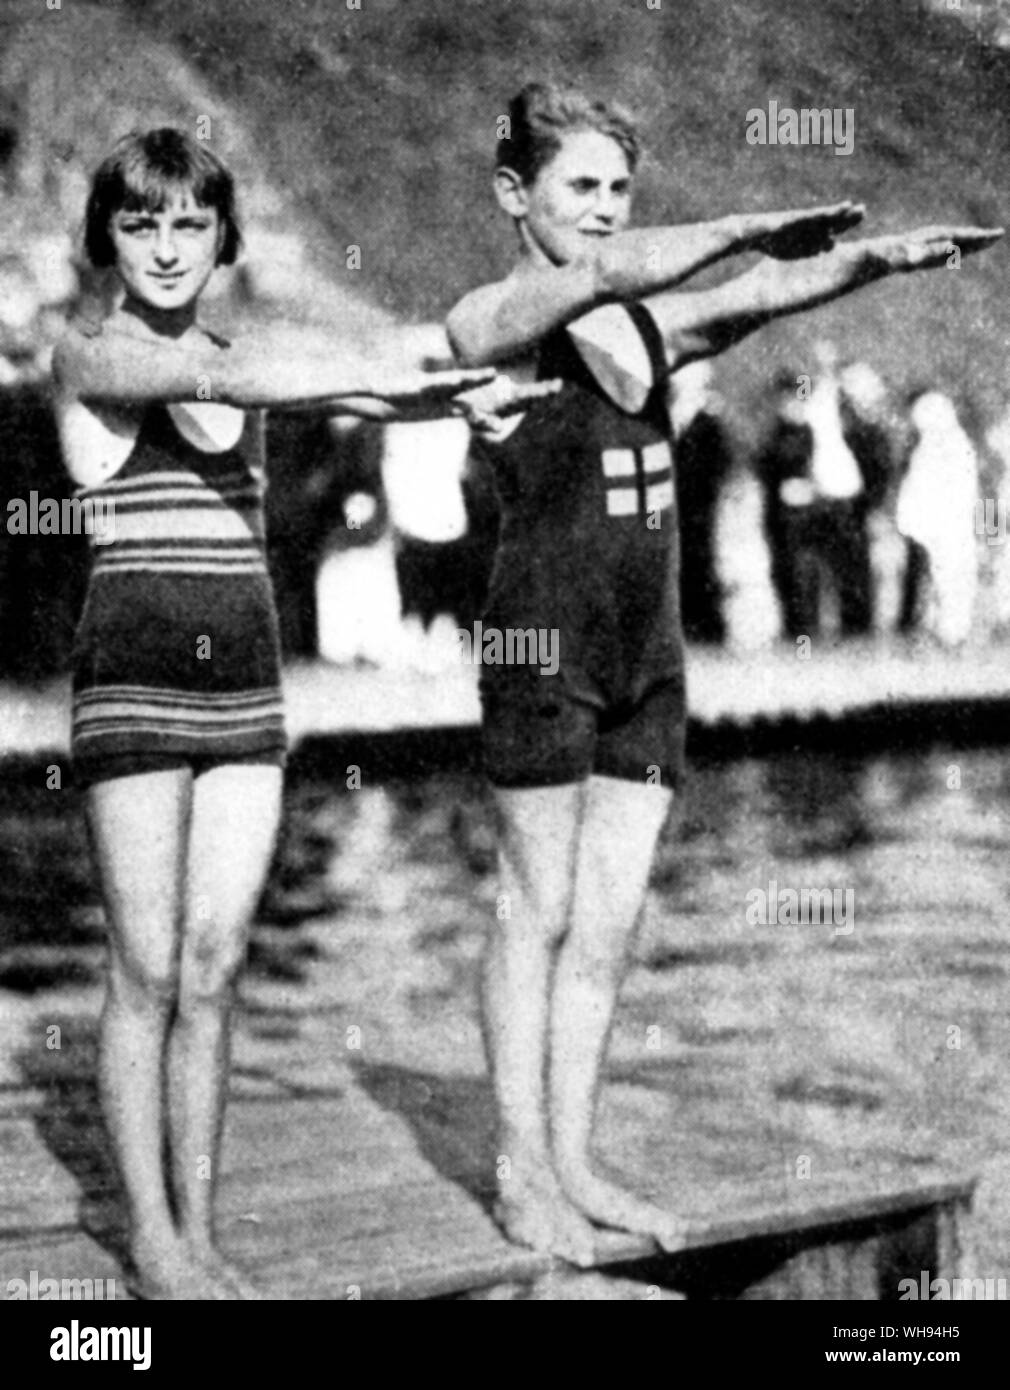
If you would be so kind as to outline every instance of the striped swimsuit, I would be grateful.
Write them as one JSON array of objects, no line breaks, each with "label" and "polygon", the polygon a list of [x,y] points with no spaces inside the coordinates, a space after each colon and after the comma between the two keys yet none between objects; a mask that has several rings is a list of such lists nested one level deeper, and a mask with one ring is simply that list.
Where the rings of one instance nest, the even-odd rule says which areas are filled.
[{"label": "striped swimsuit", "polygon": [[85,784],[121,775],[192,765],[196,771],[231,762],[283,763],[285,748],[277,616],[265,558],[262,468],[250,462],[259,416],[247,412],[240,440],[223,452],[207,452],[181,434],[176,417],[193,433],[192,417],[180,415],[184,408],[152,403],[145,409],[133,450],[115,476],[80,495],[106,508],[105,536],[92,536],[94,561],[74,649],[72,743],[75,777]]}]

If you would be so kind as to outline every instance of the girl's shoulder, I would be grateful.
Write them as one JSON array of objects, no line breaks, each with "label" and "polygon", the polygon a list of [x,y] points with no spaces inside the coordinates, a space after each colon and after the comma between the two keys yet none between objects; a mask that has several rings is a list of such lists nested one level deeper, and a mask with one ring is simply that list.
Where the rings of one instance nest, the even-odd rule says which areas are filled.
[{"label": "girl's shoulder", "polygon": [[101,316],[77,311],[69,316],[54,346],[51,365],[53,386],[57,399],[75,395],[83,364],[102,346],[101,341],[105,332],[105,321]]},{"label": "girl's shoulder", "polygon": [[64,351],[83,346],[103,337],[106,332],[107,317],[93,311],[77,310],[69,314],[56,344],[57,351]]},{"label": "girl's shoulder", "polygon": [[[120,324],[116,314],[104,315],[89,310],[77,310],[68,316],[62,338],[73,338],[96,339],[108,333],[137,337],[137,333],[131,333],[128,324]],[[195,338],[204,340],[221,349],[229,349],[232,345],[232,340],[221,333],[203,324],[195,324],[190,331]],[[144,339],[149,342],[154,340]]]}]

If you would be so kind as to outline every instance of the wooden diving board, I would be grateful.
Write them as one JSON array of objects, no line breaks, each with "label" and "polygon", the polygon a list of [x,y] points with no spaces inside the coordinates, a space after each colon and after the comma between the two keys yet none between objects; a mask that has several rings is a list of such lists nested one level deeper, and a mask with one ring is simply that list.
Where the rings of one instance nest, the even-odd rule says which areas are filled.
[{"label": "wooden diving board", "polygon": [[[219,1204],[221,1242],[261,1284],[268,1297],[304,1299],[414,1299],[517,1296],[569,1267],[504,1240],[490,1216],[491,1189],[487,1152],[452,1124],[458,1147],[440,1152],[404,1118],[353,1086],[336,1094],[237,1101],[230,1106],[227,1163]],[[974,1182],[915,1163],[868,1158],[815,1162],[809,1180],[786,1177],[779,1156],[734,1175],[709,1162],[707,1178],[698,1181],[700,1151],[671,1137],[667,1165],[650,1184],[651,1196],[679,1208],[687,1220],[686,1248],[675,1254],[661,1253],[650,1240],[601,1232],[598,1268],[636,1282],[643,1298],[661,1290],[702,1299],[898,1299],[900,1279],[960,1277],[960,1220],[970,1206]],[[121,1208],[97,1119],[57,1134],[34,1113],[0,1120],[0,1299],[12,1278],[118,1278],[123,1235]]]}]

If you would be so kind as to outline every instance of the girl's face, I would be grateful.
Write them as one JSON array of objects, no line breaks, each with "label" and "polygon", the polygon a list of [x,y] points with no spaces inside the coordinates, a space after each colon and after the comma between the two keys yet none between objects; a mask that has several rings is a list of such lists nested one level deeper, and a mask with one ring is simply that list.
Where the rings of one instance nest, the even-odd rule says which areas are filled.
[{"label": "girl's face", "polygon": [[118,210],[110,221],[110,234],[116,254],[116,270],[128,294],[152,308],[165,311],[179,310],[193,303],[203,290],[215,268],[223,239],[224,231],[217,209],[197,205],[188,191],[180,191],[158,212]]},{"label": "girl's face", "polygon": [[616,140],[595,130],[576,130],[564,135],[560,149],[538,173],[531,184],[518,185],[517,194],[524,204],[519,214],[521,235],[531,251],[540,253],[554,264],[563,264],[585,253],[588,246],[627,227],[630,217],[632,175],[625,153]]}]

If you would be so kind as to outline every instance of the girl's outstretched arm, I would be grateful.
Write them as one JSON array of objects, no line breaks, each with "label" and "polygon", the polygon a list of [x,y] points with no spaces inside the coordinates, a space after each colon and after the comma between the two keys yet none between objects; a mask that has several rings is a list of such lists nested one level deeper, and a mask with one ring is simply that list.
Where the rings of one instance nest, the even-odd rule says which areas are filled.
[{"label": "girl's outstretched arm", "polygon": [[454,398],[492,380],[493,369],[426,373],[353,352],[340,342],[293,352],[289,335],[274,336],[267,329],[233,345],[197,333],[178,340],[152,339],[106,323],[98,333],[71,326],[53,354],[53,377],[60,398],[100,405],[213,401],[240,408],[315,409],[371,414],[373,402],[377,418],[399,419],[451,414]]},{"label": "girl's outstretched arm", "polygon": [[503,373],[488,381],[486,372],[480,372],[483,380],[475,386],[471,379],[475,372],[403,373],[374,396],[341,398],[323,404],[334,414],[351,414],[374,421],[417,421],[457,416],[481,433],[494,433],[508,416],[526,411],[536,401],[558,393],[561,381],[519,382]]},{"label": "girl's outstretched arm", "polygon": [[985,249],[1003,236],[1003,229],[932,227],[839,245],[827,253],[799,261],[765,260],[747,273],[705,292],[661,294],[650,298],[646,303],[665,340],[670,371],[694,359],[715,355],[773,319],[821,305],[889,275],[948,265],[956,247],[962,257]]},{"label": "girl's outstretched arm", "polygon": [[563,266],[520,265],[504,280],[469,293],[451,312],[445,326],[458,361],[470,366],[505,363],[523,354],[550,332],[604,303],[638,299],[678,285],[700,270],[732,254],[755,250],[782,257],[808,256],[833,244],[833,238],[858,223],[864,214],[862,208],[848,201],[834,205],[798,211],[736,215],[711,222],[625,231],[602,239],[594,251]]}]

